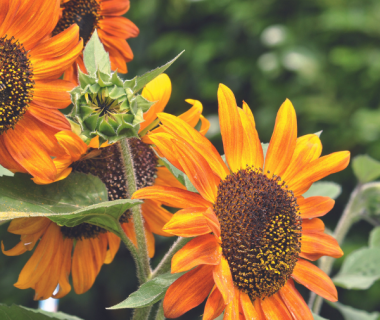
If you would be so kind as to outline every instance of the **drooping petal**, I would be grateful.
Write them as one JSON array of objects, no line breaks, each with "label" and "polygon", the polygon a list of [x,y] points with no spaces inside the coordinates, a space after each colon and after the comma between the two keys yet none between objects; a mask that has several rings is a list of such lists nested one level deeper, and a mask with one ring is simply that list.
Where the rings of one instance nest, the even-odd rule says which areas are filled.
[{"label": "drooping petal", "polygon": [[66,154],[71,156],[70,157],[72,158],[72,162],[78,161],[81,157],[83,155],[87,152],[88,146],[84,143],[80,137],[71,131],[60,131],[62,132],[58,132],[55,136],[60,146],[64,149]]},{"label": "drooping petal", "polygon": [[310,233],[303,231],[301,242],[301,251],[300,256],[310,260],[314,261],[318,259],[323,256],[330,256],[335,258],[339,258],[343,256],[343,252],[339,246],[339,245],[335,238],[322,232],[314,233]]},{"label": "drooping petal", "polygon": [[171,272],[176,273],[186,271],[192,269],[192,268],[201,264],[214,265],[219,264],[221,257],[221,252],[219,244],[216,240],[214,236],[209,234],[201,236],[195,238],[189,242],[173,256],[171,266]]},{"label": "drooping petal", "polygon": [[46,230],[51,221],[47,218],[43,217],[34,217],[32,218],[25,218],[13,219],[10,224],[7,230],[9,232],[15,234],[22,235],[33,234],[38,232],[41,230]]},{"label": "drooping petal", "polygon": [[278,294],[280,293],[275,293],[275,294],[262,300],[260,300],[260,304],[263,312],[265,315],[266,319],[277,320],[293,320],[293,319],[287,307],[281,298],[282,297]]},{"label": "drooping petal", "polygon": [[214,267],[213,273],[213,277],[216,285],[221,293],[226,304],[230,303],[232,301],[234,294],[234,285],[230,268],[228,263],[226,259],[222,256],[220,260],[220,263]]},{"label": "drooping petal", "polygon": [[225,308],[225,305],[224,300],[220,292],[216,286],[214,286],[213,290],[208,298],[206,303],[202,320],[213,320],[221,314]]},{"label": "drooping petal", "polygon": [[289,311],[292,315],[294,320],[314,320],[313,316],[309,308],[305,302],[303,298],[295,287],[293,280],[289,279],[285,285],[279,290],[279,294],[287,307]]},{"label": "drooping petal", "polygon": [[164,231],[171,234],[183,237],[193,237],[202,235],[207,234],[212,232],[211,228],[209,227],[207,219],[204,217],[203,213],[205,210],[205,208],[198,208],[195,207],[179,210],[167,224],[163,228]]},{"label": "drooping petal", "polygon": [[256,320],[265,320],[265,316],[262,313],[261,308],[258,310],[255,308],[253,303],[250,298],[246,293],[242,292],[240,292],[240,302],[245,318],[245,319]]},{"label": "drooping petal", "polygon": [[108,244],[108,248],[104,262],[106,264],[108,264],[112,262],[116,254],[119,249],[121,240],[119,237],[114,234],[110,232],[107,232]]},{"label": "drooping petal", "polygon": [[157,200],[161,202],[166,205],[178,208],[198,207],[202,207],[206,208],[208,207],[212,207],[212,204],[204,199],[198,194],[186,190],[175,188],[159,186],[153,186],[151,187],[146,187],[137,191],[133,194],[132,199],[148,199]]},{"label": "drooping petal", "polygon": [[350,152],[346,151],[336,152],[326,156],[324,156],[311,162],[307,165],[299,172],[294,176],[288,184],[289,189],[293,191],[296,197],[302,194],[308,190],[313,183],[329,175],[340,171],[344,169],[348,166],[350,158]]},{"label": "drooping petal", "polygon": [[145,234],[146,242],[148,253],[149,258],[153,258],[155,253],[155,239],[153,234],[146,223],[144,223],[144,230]]},{"label": "drooping petal", "polygon": [[54,298],[59,299],[63,297],[71,291],[71,286],[69,282],[69,277],[71,269],[71,261],[73,245],[73,240],[68,238],[65,238],[63,244],[63,260],[60,274],[59,283],[59,289],[58,293],[53,296]]},{"label": "drooping petal", "polygon": [[212,277],[212,272],[213,266],[207,265],[202,265],[188,272],[175,281],[169,288],[166,293],[163,304],[165,318],[177,318],[189,310],[197,306],[204,301],[204,299],[208,296],[214,285],[214,281]]},{"label": "drooping petal", "polygon": [[334,207],[335,201],[327,197],[315,196],[316,197],[302,198],[297,198],[297,203],[299,206],[300,215],[302,219],[320,217],[324,215],[330,211]]},{"label": "drooping petal", "polygon": [[181,119],[190,125],[190,126],[195,127],[198,123],[201,116],[203,110],[203,106],[200,101],[191,99],[186,99],[185,101],[193,106],[190,109],[177,117]]},{"label": "drooping petal", "polygon": [[159,235],[168,237],[172,235],[162,230],[167,221],[168,223],[173,216],[174,215],[162,207],[160,203],[152,200],[145,200],[141,207],[142,213],[145,221],[149,227],[152,232]]},{"label": "drooping petal", "polygon": [[303,259],[299,259],[293,271],[292,278],[299,283],[303,285],[312,291],[326,299],[335,303],[338,299],[337,291],[332,281],[327,274],[326,274],[316,266],[309,262]]},{"label": "drooping petal", "polygon": [[137,240],[134,228],[134,224],[133,221],[130,221],[126,223],[121,224],[124,231],[127,236],[137,248]]},{"label": "drooping petal", "polygon": [[225,309],[223,320],[236,320],[240,319],[239,312],[240,314],[240,290],[235,287],[234,287],[232,300],[228,303]]},{"label": "drooping petal", "polygon": [[231,170],[235,173],[242,168],[241,161],[243,152],[245,136],[243,127],[234,95],[230,89],[224,85],[220,83],[218,90],[219,114],[219,118],[220,126],[224,149],[227,161]]},{"label": "drooping petal", "polygon": [[277,114],[274,130],[270,141],[266,156],[264,169],[265,173],[270,172],[270,175],[274,174],[280,176],[285,172],[289,165],[292,158],[296,146],[297,136],[297,122],[295,110],[291,102],[287,98],[280,108]]}]

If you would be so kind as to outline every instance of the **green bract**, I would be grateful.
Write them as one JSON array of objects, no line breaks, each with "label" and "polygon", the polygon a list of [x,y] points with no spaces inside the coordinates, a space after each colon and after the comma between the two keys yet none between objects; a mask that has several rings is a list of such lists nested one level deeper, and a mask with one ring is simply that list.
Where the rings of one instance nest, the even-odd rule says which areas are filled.
[{"label": "green bract", "polygon": [[84,51],[84,61],[88,74],[78,71],[79,86],[75,88],[71,91],[71,97],[74,107],[69,117],[73,121],[81,127],[78,133],[87,144],[93,138],[99,135],[99,140],[100,144],[106,141],[113,143],[128,137],[137,137],[140,123],[144,121],[143,114],[155,103],[147,100],[137,93],[149,82],[163,72],[177,59],[179,55],[168,63],[141,76],[138,76],[130,80],[123,81],[117,74],[117,72],[111,72],[109,57],[100,41],[96,31],[95,30]]}]

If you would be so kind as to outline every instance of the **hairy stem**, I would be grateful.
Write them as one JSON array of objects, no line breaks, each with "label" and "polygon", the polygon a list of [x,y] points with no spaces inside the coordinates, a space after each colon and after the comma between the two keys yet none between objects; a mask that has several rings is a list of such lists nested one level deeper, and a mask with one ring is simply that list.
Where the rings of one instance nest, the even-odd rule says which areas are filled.
[{"label": "hairy stem", "polygon": [[175,253],[185,246],[185,244],[189,242],[192,238],[185,238],[179,237],[174,243],[172,246],[160,262],[159,264],[153,272],[150,278],[154,278],[159,275],[167,272],[170,270],[172,257],[173,257]]},{"label": "hairy stem", "polygon": [[148,320],[151,310],[152,307],[150,305],[149,307],[141,308],[134,309],[134,313],[133,314],[132,320]]},{"label": "hairy stem", "polygon": [[[349,202],[347,204],[342,214],[334,231],[333,236],[337,241],[339,245],[341,245],[346,236],[354,221],[355,214],[354,209],[354,204],[357,198],[361,191],[361,185],[358,185],[353,191],[350,196]],[[315,294],[311,294],[308,305],[313,308],[312,309],[314,313],[319,314],[323,303],[323,298]],[[330,274],[335,259],[330,257],[323,257],[320,261],[319,268],[323,271],[328,275]]]},{"label": "hairy stem", "polygon": [[[141,207],[142,206],[138,205],[131,208],[132,215],[134,224],[134,228],[136,236],[137,242],[137,257],[142,268],[141,273],[141,278],[139,277],[140,284],[144,283],[149,279],[151,275],[151,271],[149,259],[143,219],[141,212]],[[128,139],[122,139],[118,144],[122,157],[122,161],[124,165],[124,169],[127,180],[127,191],[130,198],[137,189],[136,184],[136,180],[133,161],[131,151],[129,146]]]},{"label": "hairy stem", "polygon": [[155,320],[164,320],[166,319],[164,315],[163,304],[163,300],[161,300],[160,304],[159,302],[159,307],[158,307],[156,315]]}]

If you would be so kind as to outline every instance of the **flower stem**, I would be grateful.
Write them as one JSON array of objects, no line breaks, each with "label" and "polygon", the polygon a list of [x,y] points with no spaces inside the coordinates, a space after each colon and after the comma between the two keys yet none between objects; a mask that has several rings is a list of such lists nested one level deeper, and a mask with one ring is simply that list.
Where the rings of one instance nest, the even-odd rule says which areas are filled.
[{"label": "flower stem", "polygon": [[163,302],[163,300],[161,300],[160,304],[159,302],[159,307],[158,307],[156,315],[155,320],[164,320],[166,319],[164,315]]},{"label": "flower stem", "polygon": [[[342,214],[334,231],[333,236],[337,241],[339,245],[341,245],[353,223],[356,215],[354,205],[359,194],[360,194],[362,185],[361,187],[360,183],[353,191],[350,196],[350,198]],[[312,307],[312,309],[315,314],[319,314],[323,303],[323,298],[312,293],[309,300],[309,307]],[[319,268],[323,271],[328,275],[330,274],[335,259],[330,257],[323,257],[320,261]]]},{"label": "flower stem", "polygon": [[[151,271],[149,259],[146,239],[145,234],[144,223],[141,212],[141,207],[142,206],[138,205],[131,208],[137,242],[137,257],[138,263],[141,267],[141,273],[139,278],[140,284],[145,283],[149,279],[151,275]],[[122,139],[118,144],[121,153],[122,161],[124,165],[124,169],[127,180],[127,191],[130,198],[137,189],[136,184],[136,180],[134,166],[131,151],[129,146],[128,139]]]},{"label": "flower stem", "polygon": [[142,308],[138,308],[134,309],[134,311],[133,315],[132,320],[148,320],[151,310],[152,307],[150,306],[148,307]]},{"label": "flower stem", "polygon": [[192,238],[185,238],[179,237],[174,243],[172,246],[160,262],[159,264],[153,272],[151,276],[151,278],[155,278],[157,276],[167,272],[170,270],[172,257],[173,257],[175,253],[176,253],[188,243]]}]

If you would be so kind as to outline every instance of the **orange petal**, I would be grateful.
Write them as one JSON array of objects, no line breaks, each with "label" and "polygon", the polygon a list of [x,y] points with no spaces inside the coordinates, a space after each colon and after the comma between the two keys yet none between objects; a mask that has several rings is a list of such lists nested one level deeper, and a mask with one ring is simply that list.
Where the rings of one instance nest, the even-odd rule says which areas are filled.
[{"label": "orange petal", "polygon": [[34,217],[32,218],[25,218],[13,219],[10,224],[7,230],[7,231],[11,233],[20,235],[33,234],[38,232],[41,230],[46,230],[47,226],[49,225],[51,221],[47,218],[43,217]]},{"label": "orange petal", "polygon": [[152,232],[150,231],[148,226],[145,224],[144,223],[144,228],[146,241],[148,252],[149,257],[152,259],[155,253],[155,239]]},{"label": "orange petal", "polygon": [[209,207],[203,214],[207,221],[208,225],[214,234],[214,236],[218,239],[219,239],[221,230],[220,224],[218,219],[216,215],[211,207]]},{"label": "orange petal", "polygon": [[169,170],[165,167],[158,167],[156,173],[157,177],[153,185],[160,186],[174,187],[182,189],[187,190],[185,186],[181,184]]},{"label": "orange petal", "polygon": [[227,305],[225,309],[223,320],[235,320],[240,319],[239,313],[240,309],[240,290],[234,287],[233,290],[233,295],[232,299]]},{"label": "orange petal", "polygon": [[214,286],[213,290],[208,298],[206,303],[202,320],[212,320],[219,316],[223,311],[225,308],[225,306],[223,298],[220,292],[216,286]]},{"label": "orange petal", "polygon": [[185,190],[180,189],[176,188],[159,186],[153,186],[151,187],[146,187],[137,191],[133,194],[132,199],[148,199],[157,200],[161,202],[166,205],[178,208],[199,207],[203,207],[207,208],[212,206],[212,204],[204,199],[199,194]]},{"label": "orange petal", "polygon": [[159,235],[168,237],[172,235],[163,231],[162,229],[167,222],[173,217],[173,214],[166,210],[167,209],[162,208],[161,204],[155,201],[151,200],[145,200],[141,207],[142,213],[145,221],[149,227],[152,232]]},{"label": "orange petal", "polygon": [[211,277],[213,266],[207,265],[202,265],[188,272],[175,281],[169,288],[166,293],[163,304],[165,318],[176,318],[182,315],[189,310],[197,306],[204,301],[204,300],[209,294],[214,285],[213,277]]},{"label": "orange petal", "polygon": [[307,165],[297,174],[288,182],[288,188],[294,192],[295,196],[301,195],[307,191],[313,183],[333,173],[339,172],[347,167],[349,163],[350,157],[350,152],[346,151],[336,152],[326,156],[322,157],[311,162]]},{"label": "orange petal", "polygon": [[87,152],[88,146],[83,142],[81,138],[74,133],[70,131],[60,131],[62,132],[58,132],[55,136],[56,137],[58,142],[63,149],[64,149],[66,154],[71,156],[72,160],[72,162],[78,161],[81,157],[83,155]]},{"label": "orange petal", "polygon": [[335,201],[327,197],[315,196],[316,197],[302,198],[297,198],[297,204],[299,205],[299,209],[302,220],[303,219],[311,218],[320,217],[326,214],[327,213],[334,207]]},{"label": "orange petal", "polygon": [[27,249],[23,242],[20,242],[11,249],[7,250],[5,250],[4,245],[2,240],[1,243],[1,249],[3,253],[4,254],[8,256],[15,256],[20,255],[26,252],[27,250]]},{"label": "orange petal", "polygon": [[210,233],[212,231],[208,225],[208,220],[204,217],[203,213],[205,210],[205,208],[187,208],[178,211],[173,217],[163,228],[164,231],[168,233],[183,237],[193,237]]},{"label": "orange petal", "polygon": [[212,203],[216,200],[217,194],[217,187],[220,182],[220,178],[215,175],[212,171],[208,163],[203,156],[196,151],[192,146],[185,141],[173,141],[177,149],[179,161],[185,173],[194,186],[199,192],[204,199]]},{"label": "orange petal", "polygon": [[189,242],[173,256],[171,266],[171,273],[177,273],[187,271],[200,264],[215,265],[219,264],[221,256],[221,252],[219,244],[213,235],[204,235],[195,238]]},{"label": "orange petal", "polygon": [[185,101],[193,106],[190,109],[179,116],[177,118],[181,119],[190,125],[190,126],[195,127],[198,123],[201,116],[203,110],[203,106],[200,101],[191,99],[186,99]]},{"label": "orange petal", "polygon": [[107,0],[109,1],[104,1],[100,2],[100,9],[101,7],[100,15],[109,16],[121,16],[125,14],[129,9],[130,5],[130,1],[128,0]]},{"label": "orange petal", "polygon": [[225,304],[229,304],[232,300],[234,296],[234,285],[230,268],[226,259],[222,256],[220,260],[220,263],[214,267],[213,273],[213,277],[216,285],[221,293],[225,302]]},{"label": "orange petal", "polygon": [[335,238],[322,232],[316,233],[308,233],[303,231],[301,242],[301,251],[300,256],[304,258],[314,261],[325,255],[330,256],[335,258],[339,258],[343,256],[343,252],[339,246],[339,245]]},{"label": "orange petal", "polygon": [[[176,139],[184,140],[188,143],[202,155],[206,159],[214,173],[218,175],[222,180],[229,174],[229,170],[216,149],[209,140],[196,130],[187,123],[179,118],[169,114],[161,113],[157,115],[163,125],[162,127],[166,133],[167,132],[176,137]],[[175,164],[172,162],[173,166]]]},{"label": "orange petal", "polygon": [[132,218],[128,223],[124,223],[123,222],[122,227],[125,232],[125,233],[130,240],[131,240],[133,244],[137,247],[137,240],[134,228],[134,224],[132,220]]},{"label": "orange petal", "polygon": [[135,24],[131,21],[130,20],[123,17],[105,17],[99,21],[98,24],[100,28],[113,36],[121,38],[126,39],[133,37],[135,37],[139,34],[139,30]]},{"label": "orange petal", "polygon": [[265,161],[265,174],[268,170],[272,174],[282,176],[288,167],[292,158],[296,146],[297,136],[297,122],[295,110],[291,102],[287,98],[280,108],[277,114],[274,130],[268,148]]},{"label": "orange petal", "polygon": [[69,276],[71,269],[71,261],[73,245],[73,240],[68,238],[65,238],[63,244],[63,260],[60,274],[59,283],[59,290],[57,294],[52,296],[55,297],[53,298],[59,299],[63,297],[71,291],[71,286],[69,282]]},{"label": "orange petal", "polygon": [[15,160],[8,151],[5,145],[4,138],[1,134],[0,137],[0,165],[1,165],[5,168],[6,168],[12,172],[20,172],[27,173],[27,171],[17,162]]},{"label": "orange petal", "polygon": [[242,292],[240,292],[240,301],[241,305],[245,318],[245,319],[256,320],[265,320],[265,316],[262,314],[261,309],[257,310],[254,306],[250,298],[246,293]]},{"label": "orange petal", "polygon": [[322,150],[322,145],[320,140],[318,136],[314,134],[310,134],[298,138],[296,144],[293,156],[288,167],[282,177],[282,180],[288,183],[294,176],[308,164],[312,161],[319,158],[321,154]]},{"label": "orange petal", "polygon": [[302,259],[299,259],[293,271],[292,278],[299,283],[303,285],[312,291],[326,299],[335,303],[338,299],[337,291],[332,281],[327,274],[326,274],[316,266],[309,262]]},{"label": "orange petal", "polygon": [[200,115],[201,126],[199,130],[200,134],[205,135],[208,131],[210,127],[210,122],[202,115]]},{"label": "orange petal", "polygon": [[275,294],[262,300],[260,300],[260,304],[263,312],[265,315],[266,319],[275,320],[293,320],[293,319],[287,307],[281,298],[282,297],[278,294],[280,293],[275,293]]},{"label": "orange petal", "polygon": [[151,106],[149,110],[144,114],[144,122],[140,124],[139,132],[140,132],[152,123],[157,117],[157,113],[162,112],[166,106],[169,100],[171,95],[172,87],[170,79],[166,74],[162,74],[157,77],[148,83],[144,88],[141,95],[146,99],[152,102],[157,102]]},{"label": "orange petal", "polygon": [[302,231],[306,233],[323,233],[325,228],[325,226],[322,220],[317,218],[313,218],[315,219],[306,219],[302,220]]},{"label": "orange petal", "polygon": [[224,149],[227,161],[232,172],[236,172],[242,168],[241,161],[242,159],[244,143],[245,139],[243,126],[239,116],[238,108],[236,103],[235,96],[229,88],[222,84],[220,84],[218,90],[219,114],[219,118],[220,126]]},{"label": "orange petal", "polygon": [[119,237],[114,234],[110,232],[107,232],[108,244],[108,248],[104,262],[106,264],[108,264],[112,262],[116,254],[119,249],[121,240]]},{"label": "orange petal", "polygon": [[70,125],[66,118],[59,110],[38,106],[37,104],[31,103],[29,110],[29,114],[31,115],[38,121],[49,127],[53,130],[59,131],[64,130],[70,130]]},{"label": "orange petal", "polygon": [[313,316],[309,308],[300,294],[295,287],[293,280],[289,279],[285,285],[280,289],[279,293],[281,297],[288,309],[292,315],[294,320],[314,320]]},{"label": "orange petal", "polygon": [[45,80],[35,80],[35,85],[33,89],[33,102],[41,107],[57,109],[62,109],[67,107],[71,102],[69,91],[71,91],[74,87],[73,83],[63,80]]}]

